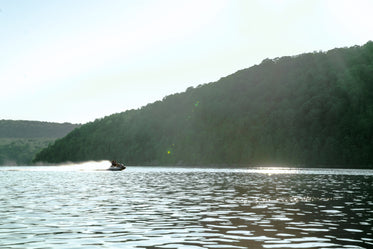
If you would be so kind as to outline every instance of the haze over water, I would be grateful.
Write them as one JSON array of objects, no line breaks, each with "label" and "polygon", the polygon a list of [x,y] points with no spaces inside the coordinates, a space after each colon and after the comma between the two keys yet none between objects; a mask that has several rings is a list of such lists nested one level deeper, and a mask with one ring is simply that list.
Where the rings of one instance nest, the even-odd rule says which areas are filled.
[{"label": "haze over water", "polygon": [[290,169],[236,169],[160,168],[130,167],[122,172],[111,172],[101,171],[102,167],[91,166],[90,171],[82,171],[77,167],[63,168],[29,167],[0,167],[0,248],[342,248],[371,248],[373,244],[372,228],[373,216],[373,170]]}]

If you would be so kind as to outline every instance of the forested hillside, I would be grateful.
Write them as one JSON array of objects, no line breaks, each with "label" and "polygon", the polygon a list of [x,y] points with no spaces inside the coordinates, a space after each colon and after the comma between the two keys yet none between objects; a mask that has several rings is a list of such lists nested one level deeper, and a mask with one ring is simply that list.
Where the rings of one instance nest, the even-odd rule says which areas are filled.
[{"label": "forested hillside", "polygon": [[216,82],[189,88],[184,92],[168,96],[161,100],[137,110],[132,110],[102,118],[82,126],[39,153],[34,161],[53,162],[115,159],[131,165],[212,165],[228,164],[253,165],[275,163],[294,165],[345,167],[373,167],[373,41],[362,46],[334,49],[327,52],[309,53],[296,56],[266,59],[259,65],[239,71]]},{"label": "forested hillside", "polygon": [[80,125],[65,123],[61,124],[57,123],[30,121],[0,120],[0,165],[29,165],[37,152],[54,142],[55,139],[63,137],[74,129]]},{"label": "forested hillside", "polygon": [[12,120],[0,120],[0,138],[61,138],[74,129],[80,125],[68,123],[62,123],[44,122],[34,121]]}]

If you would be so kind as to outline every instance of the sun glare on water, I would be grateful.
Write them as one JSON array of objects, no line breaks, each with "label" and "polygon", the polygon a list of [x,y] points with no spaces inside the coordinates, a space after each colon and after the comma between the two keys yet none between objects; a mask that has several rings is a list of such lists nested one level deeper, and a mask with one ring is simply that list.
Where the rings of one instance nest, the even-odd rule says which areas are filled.
[{"label": "sun glare on water", "polygon": [[266,167],[261,167],[254,169],[252,169],[248,170],[252,173],[259,173],[271,175],[274,174],[294,174],[299,173],[299,169],[290,168],[277,166],[270,166]]}]

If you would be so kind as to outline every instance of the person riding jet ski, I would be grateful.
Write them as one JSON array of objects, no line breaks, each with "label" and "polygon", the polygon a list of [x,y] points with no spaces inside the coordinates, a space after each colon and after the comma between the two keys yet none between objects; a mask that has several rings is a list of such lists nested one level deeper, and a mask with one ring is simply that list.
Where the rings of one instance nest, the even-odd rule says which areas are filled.
[{"label": "person riding jet ski", "polygon": [[124,164],[118,163],[114,160],[112,160],[111,164],[112,162],[112,164],[110,168],[108,169],[113,170],[124,170],[126,167],[125,168]]}]

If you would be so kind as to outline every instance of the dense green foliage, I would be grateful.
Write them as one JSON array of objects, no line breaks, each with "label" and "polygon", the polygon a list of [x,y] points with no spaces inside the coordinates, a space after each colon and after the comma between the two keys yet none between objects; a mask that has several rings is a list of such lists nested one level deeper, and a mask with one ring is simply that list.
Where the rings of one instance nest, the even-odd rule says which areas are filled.
[{"label": "dense green foliage", "polygon": [[80,125],[68,123],[62,123],[44,122],[34,121],[12,120],[0,120],[0,138],[59,138],[64,136],[70,132],[74,129]]},{"label": "dense green foliage", "polygon": [[0,120],[0,165],[29,165],[36,153],[37,153],[50,144],[56,139],[64,136],[80,125],[73,125],[75,124],[65,123],[64,124],[32,121],[24,121]]},{"label": "dense green foliage", "polygon": [[30,165],[35,154],[45,148],[50,144],[54,142],[55,138],[30,138],[26,139],[18,138],[0,138],[0,165],[6,165],[10,166],[15,165]]},{"label": "dense green foliage", "polygon": [[114,159],[126,162],[131,165],[206,165],[227,164],[248,165],[278,163],[294,165],[310,165],[362,167],[372,167],[373,155],[373,41],[361,46],[335,49],[325,52],[301,54],[297,56],[267,59],[260,64],[237,72],[216,82],[189,88],[185,92],[168,96],[162,100],[146,106],[138,110],[132,110],[102,118],[82,126],[39,153],[36,157],[36,161],[52,162]]}]

